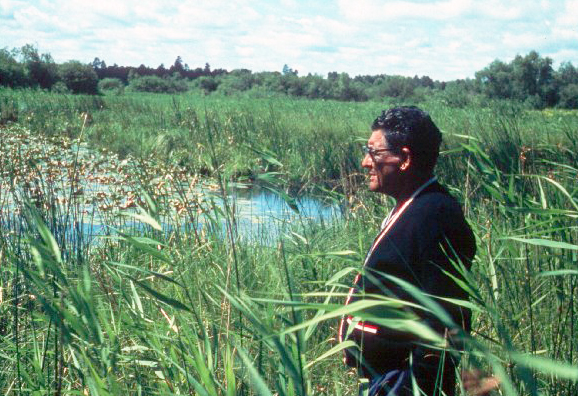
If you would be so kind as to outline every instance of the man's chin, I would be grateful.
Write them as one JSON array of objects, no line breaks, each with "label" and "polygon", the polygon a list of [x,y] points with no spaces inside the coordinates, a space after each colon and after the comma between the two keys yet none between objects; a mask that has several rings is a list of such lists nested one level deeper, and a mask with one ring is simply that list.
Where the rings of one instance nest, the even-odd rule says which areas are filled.
[{"label": "man's chin", "polygon": [[376,183],[369,183],[368,188],[369,191],[383,194],[390,195],[383,186]]}]

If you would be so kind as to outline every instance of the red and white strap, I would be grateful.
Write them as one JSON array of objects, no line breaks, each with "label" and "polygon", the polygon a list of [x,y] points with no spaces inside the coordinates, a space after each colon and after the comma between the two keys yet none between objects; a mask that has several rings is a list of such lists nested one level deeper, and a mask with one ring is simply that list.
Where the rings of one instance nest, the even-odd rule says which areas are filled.
[{"label": "red and white strap", "polygon": [[[422,192],[426,188],[438,179],[434,176],[418,188],[414,192],[396,212],[394,208],[385,219],[382,224],[382,230],[373,243],[368,253],[364,262],[364,266],[366,265],[370,257],[373,253],[376,247],[387,233],[401,216],[408,206],[413,202],[414,198]],[[377,334],[377,326],[369,325],[359,321],[355,326],[356,329],[374,334]],[[356,275],[353,283],[353,287],[351,287],[346,298],[345,305],[348,305],[351,299],[355,289],[355,286],[361,277],[360,273]],[[338,336],[340,342],[343,342],[343,332],[344,322],[348,322],[349,326],[352,322],[352,317],[350,316],[346,319],[342,318],[339,328]]]}]

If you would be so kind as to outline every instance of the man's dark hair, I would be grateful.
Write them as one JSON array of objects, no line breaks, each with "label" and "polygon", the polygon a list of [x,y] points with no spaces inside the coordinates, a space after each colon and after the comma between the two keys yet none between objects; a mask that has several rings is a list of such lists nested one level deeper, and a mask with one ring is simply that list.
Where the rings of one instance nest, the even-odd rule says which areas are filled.
[{"label": "man's dark hair", "polygon": [[439,149],[442,139],[441,132],[432,120],[428,113],[414,106],[407,107],[398,107],[387,110],[383,110],[381,115],[375,119],[372,125],[372,131],[380,130],[385,136],[389,145],[394,150],[399,151],[404,147],[409,147],[415,157],[416,166],[420,169],[425,170],[430,170],[434,168],[439,154]]}]

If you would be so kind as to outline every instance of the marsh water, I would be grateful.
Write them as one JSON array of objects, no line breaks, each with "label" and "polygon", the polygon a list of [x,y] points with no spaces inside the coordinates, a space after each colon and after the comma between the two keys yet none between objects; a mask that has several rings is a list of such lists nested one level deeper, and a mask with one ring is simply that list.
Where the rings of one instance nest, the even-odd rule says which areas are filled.
[{"label": "marsh water", "polygon": [[[7,213],[14,213],[25,200],[31,200],[39,209],[55,212],[86,238],[91,239],[110,233],[112,229],[134,230],[145,226],[142,215],[152,214],[164,230],[190,230],[219,232],[224,236],[232,232],[242,239],[270,244],[275,242],[282,233],[297,229],[304,224],[330,222],[341,215],[339,205],[310,195],[290,197],[282,191],[251,184],[218,182],[211,179],[202,179],[178,167],[130,158],[121,159],[112,153],[93,151],[84,144],[60,138],[49,139],[31,135],[25,131],[8,133],[0,131],[0,142],[3,147],[0,205],[2,215],[0,219],[5,230]],[[156,213],[151,213],[151,200],[163,208]]]}]

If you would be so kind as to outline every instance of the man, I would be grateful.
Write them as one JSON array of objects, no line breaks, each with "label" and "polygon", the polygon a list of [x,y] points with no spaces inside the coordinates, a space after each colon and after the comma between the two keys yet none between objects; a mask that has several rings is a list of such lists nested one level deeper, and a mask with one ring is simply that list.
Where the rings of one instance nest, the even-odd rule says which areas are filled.
[{"label": "man", "polygon": [[[382,228],[366,256],[363,274],[358,275],[346,301],[349,304],[370,294],[384,295],[412,303],[418,303],[402,282],[409,283],[434,299],[449,315],[455,324],[469,333],[470,327],[470,312],[439,297],[467,300],[468,295],[456,282],[469,268],[475,252],[475,240],[459,205],[438,182],[433,172],[438,156],[442,135],[427,113],[415,107],[400,107],[384,111],[372,124],[372,133],[364,150],[362,166],[369,171],[369,189],[395,198],[396,206],[382,224]],[[369,395],[412,395],[415,383],[425,395],[453,395],[456,381],[455,370],[456,362],[450,353],[425,345],[427,341],[407,332],[395,330],[349,316],[342,319],[340,327],[340,340],[349,339],[356,342],[357,348],[346,348],[346,364],[358,368],[360,377],[369,379]],[[428,311],[412,309],[421,322],[445,338],[457,332]]]}]

